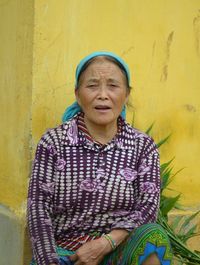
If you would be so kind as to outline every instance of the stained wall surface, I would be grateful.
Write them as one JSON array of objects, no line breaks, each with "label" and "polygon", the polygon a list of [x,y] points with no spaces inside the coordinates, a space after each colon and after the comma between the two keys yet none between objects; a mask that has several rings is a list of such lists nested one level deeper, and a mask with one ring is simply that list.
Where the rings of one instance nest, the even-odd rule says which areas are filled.
[{"label": "stained wall surface", "polygon": [[1,127],[0,148],[1,162],[0,169],[1,173],[0,184],[0,201],[6,205],[8,205],[12,208],[17,209],[21,208],[22,200],[26,197],[27,179],[29,170],[30,158],[30,144],[31,134],[30,130],[32,83],[32,48],[33,26],[33,8],[30,1],[1,1],[0,10],[0,30],[1,34],[0,49],[0,85],[1,95],[0,99],[1,113]]},{"label": "stained wall surface", "polygon": [[27,183],[30,170],[31,156],[31,106],[32,84],[32,57],[33,51],[32,47],[33,31],[33,1],[21,0],[6,1],[0,0],[0,90],[1,94],[0,99],[1,116],[0,129],[0,229],[0,264],[14,264],[19,265],[23,264],[23,257],[25,217],[25,206],[27,194]]}]

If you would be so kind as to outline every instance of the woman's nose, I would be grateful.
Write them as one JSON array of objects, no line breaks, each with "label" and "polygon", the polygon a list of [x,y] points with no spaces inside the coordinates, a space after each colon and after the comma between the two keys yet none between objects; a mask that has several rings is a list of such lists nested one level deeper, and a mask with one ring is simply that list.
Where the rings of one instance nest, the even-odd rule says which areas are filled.
[{"label": "woman's nose", "polygon": [[103,99],[107,99],[108,98],[107,89],[105,85],[103,85],[99,87],[99,93],[98,98]]}]

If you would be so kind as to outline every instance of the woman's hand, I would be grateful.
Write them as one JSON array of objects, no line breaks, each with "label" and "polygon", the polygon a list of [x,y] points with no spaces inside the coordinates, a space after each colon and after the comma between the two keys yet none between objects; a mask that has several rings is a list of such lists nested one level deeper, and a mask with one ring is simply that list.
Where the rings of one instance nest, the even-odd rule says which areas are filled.
[{"label": "woman's hand", "polygon": [[108,240],[103,237],[96,239],[88,242],[83,245],[77,250],[75,254],[71,255],[70,258],[74,263],[75,261],[75,265],[86,265],[84,264],[91,265],[96,265],[100,263],[106,254],[107,254],[112,251],[111,245],[109,244]]}]

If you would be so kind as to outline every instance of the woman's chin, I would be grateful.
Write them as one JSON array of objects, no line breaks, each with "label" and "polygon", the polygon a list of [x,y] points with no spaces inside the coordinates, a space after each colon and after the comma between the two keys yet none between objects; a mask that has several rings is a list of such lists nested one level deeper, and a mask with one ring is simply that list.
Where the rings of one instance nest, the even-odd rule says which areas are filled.
[{"label": "woman's chin", "polygon": [[91,122],[97,125],[106,125],[104,126],[114,123],[116,120],[117,122],[117,117],[116,117],[112,114],[108,113],[104,113],[104,115],[101,114],[99,115],[95,113],[94,112],[93,116],[86,118]]}]

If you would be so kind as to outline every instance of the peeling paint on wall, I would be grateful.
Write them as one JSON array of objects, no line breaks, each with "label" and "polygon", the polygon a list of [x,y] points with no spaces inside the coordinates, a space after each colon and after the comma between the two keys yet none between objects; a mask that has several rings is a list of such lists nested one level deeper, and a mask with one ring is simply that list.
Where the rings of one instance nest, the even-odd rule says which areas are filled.
[{"label": "peeling paint on wall", "polygon": [[195,48],[198,56],[200,56],[200,10],[198,10],[198,14],[193,20],[194,38],[195,40]]},{"label": "peeling paint on wall", "polygon": [[174,31],[172,31],[169,35],[167,39],[166,45],[165,58],[164,64],[163,67],[162,74],[160,79],[163,83],[164,82],[167,80],[168,74],[168,65],[170,57],[170,50],[173,39],[174,33]]}]

